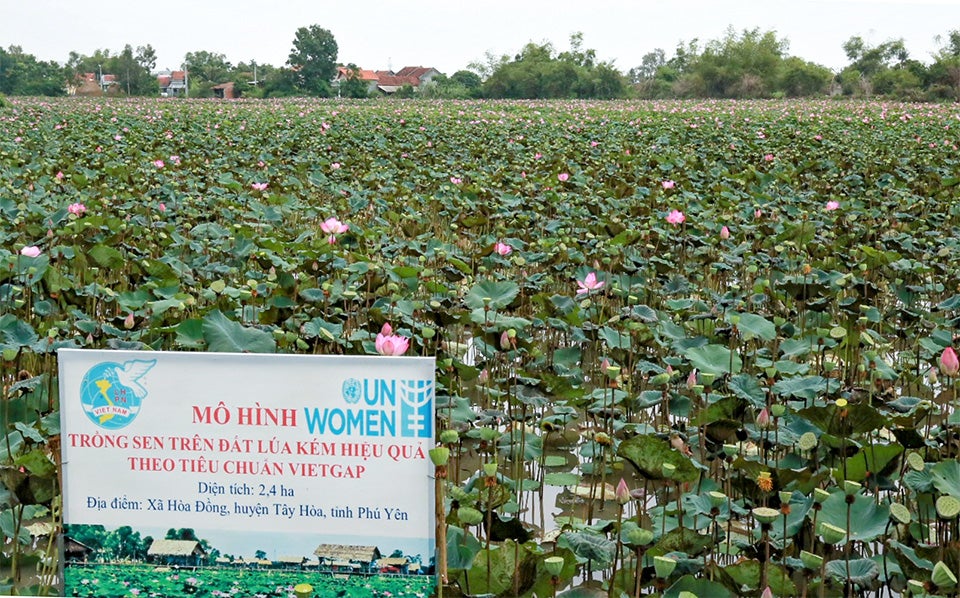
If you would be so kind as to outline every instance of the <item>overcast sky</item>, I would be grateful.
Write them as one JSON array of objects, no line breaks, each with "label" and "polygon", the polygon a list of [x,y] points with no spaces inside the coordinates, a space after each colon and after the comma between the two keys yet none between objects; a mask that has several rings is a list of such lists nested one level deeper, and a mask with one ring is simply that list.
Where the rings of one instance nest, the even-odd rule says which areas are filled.
[{"label": "overcast sky", "polygon": [[157,69],[180,67],[186,52],[201,50],[224,54],[231,63],[255,61],[279,66],[287,61],[296,29],[316,23],[332,32],[339,46],[338,61],[372,69],[432,66],[449,75],[489,52],[514,55],[528,42],[552,42],[557,50],[566,50],[571,32],[584,32],[584,48],[594,48],[599,59],[612,60],[623,72],[639,64],[644,54],[661,47],[670,57],[679,42],[699,38],[701,42],[722,37],[727,27],[772,30],[789,41],[789,53],[838,70],[848,63],[840,44],[857,34],[872,45],[903,37],[912,57],[928,64],[938,46],[934,38],[960,26],[960,0],[470,0],[271,0],[162,0],[156,3],[133,0],[0,0],[0,46],[17,45],[41,59],[65,62],[71,49],[87,55],[102,47],[117,53],[128,42],[134,47],[150,43],[158,53]]}]

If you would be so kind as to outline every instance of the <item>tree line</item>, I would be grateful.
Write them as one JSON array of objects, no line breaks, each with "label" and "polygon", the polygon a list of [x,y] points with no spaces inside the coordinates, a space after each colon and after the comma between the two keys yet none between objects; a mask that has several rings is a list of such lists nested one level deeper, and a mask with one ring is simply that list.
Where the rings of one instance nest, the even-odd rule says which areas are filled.
[{"label": "tree line", "polygon": [[[611,60],[599,60],[595,50],[584,48],[582,33],[572,34],[568,50],[557,51],[551,43],[529,43],[514,55],[491,54],[448,76],[440,75],[419,90],[403,89],[396,96],[433,98],[604,99],[635,97],[649,99],[684,98],[763,98],[824,96],[879,97],[915,101],[960,100],[960,29],[938,37],[939,50],[928,65],[911,57],[902,38],[872,45],[855,35],[842,44],[849,62],[839,73],[788,53],[789,40],[758,28],[739,31],[729,28],[723,37],[701,44],[697,39],[680,43],[670,57],[660,47],[643,56],[641,63],[622,73]],[[252,61],[233,64],[223,54],[202,50],[186,53],[183,66],[189,73],[189,97],[211,97],[215,85],[230,81],[245,97],[319,96],[366,97],[371,93],[355,64],[346,64],[347,78],[333,85],[338,66],[338,47],[332,32],[317,25],[297,29],[287,63],[279,67]],[[151,45],[133,47],[128,44],[119,54],[102,49],[87,57],[72,51],[65,64],[38,60],[15,45],[0,51],[0,92],[9,95],[65,95],[69,84],[87,73],[109,73],[115,80],[110,92],[131,96],[157,95],[159,90],[155,74],[156,54]]]}]

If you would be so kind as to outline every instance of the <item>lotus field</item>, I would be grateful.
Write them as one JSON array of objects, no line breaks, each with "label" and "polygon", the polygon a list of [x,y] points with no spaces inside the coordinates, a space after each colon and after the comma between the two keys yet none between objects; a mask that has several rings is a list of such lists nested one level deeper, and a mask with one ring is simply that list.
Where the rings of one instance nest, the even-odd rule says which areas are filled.
[{"label": "lotus field", "polygon": [[[6,581],[33,593],[53,592],[59,517],[56,349],[67,347],[249,352],[436,355],[438,472],[446,521],[446,596],[761,596],[956,595],[960,556],[960,365],[953,347],[960,319],[960,109],[953,105],[810,102],[537,103],[102,101],[17,100],[0,115],[0,322],[3,378],[0,511]],[[254,596],[226,581],[202,585],[198,595]]]}]

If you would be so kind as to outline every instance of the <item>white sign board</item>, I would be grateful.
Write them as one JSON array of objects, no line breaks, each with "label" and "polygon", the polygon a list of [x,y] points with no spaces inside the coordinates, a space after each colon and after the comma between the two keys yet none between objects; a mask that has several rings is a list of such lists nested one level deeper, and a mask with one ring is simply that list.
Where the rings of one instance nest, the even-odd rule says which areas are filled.
[{"label": "white sign board", "polygon": [[426,571],[434,548],[433,468],[428,456],[434,437],[434,358],[417,358],[60,350],[64,523],[74,525],[128,526],[157,538],[169,529],[190,528],[221,554],[249,558],[263,550],[267,559],[300,554],[320,568],[324,565],[320,545],[376,546],[384,558],[398,550],[409,557],[417,556]]}]

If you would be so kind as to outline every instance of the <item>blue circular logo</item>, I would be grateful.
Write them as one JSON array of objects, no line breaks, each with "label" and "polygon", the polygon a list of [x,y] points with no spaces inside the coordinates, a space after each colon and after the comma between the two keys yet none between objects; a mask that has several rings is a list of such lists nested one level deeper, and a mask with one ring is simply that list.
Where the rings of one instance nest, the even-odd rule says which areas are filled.
[{"label": "blue circular logo", "polygon": [[356,379],[351,378],[344,381],[342,385],[342,394],[345,401],[349,404],[355,404],[360,401],[362,393],[362,386],[360,381]]},{"label": "blue circular logo", "polygon": [[95,365],[84,375],[80,388],[81,404],[88,418],[98,427],[109,430],[121,429],[131,423],[137,416],[147,392],[140,379],[156,364],[156,360],[131,360],[122,364],[106,362]]}]

